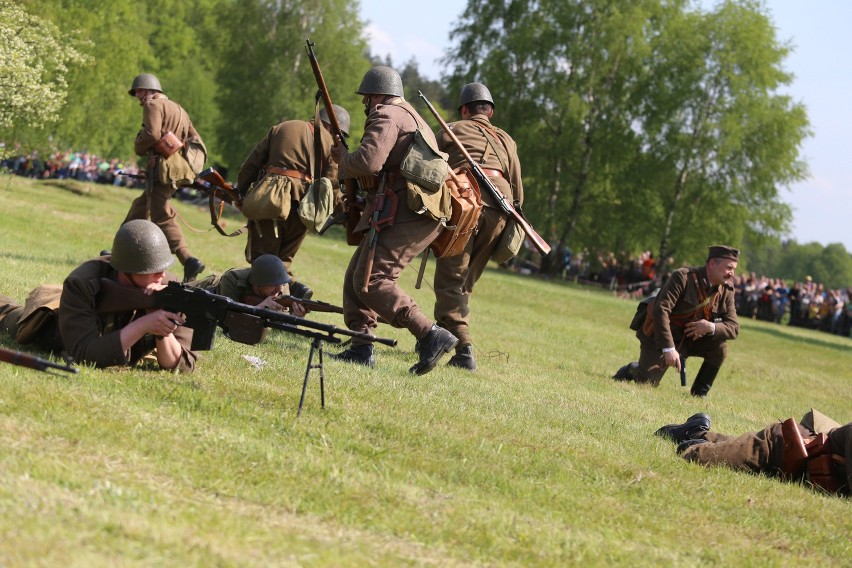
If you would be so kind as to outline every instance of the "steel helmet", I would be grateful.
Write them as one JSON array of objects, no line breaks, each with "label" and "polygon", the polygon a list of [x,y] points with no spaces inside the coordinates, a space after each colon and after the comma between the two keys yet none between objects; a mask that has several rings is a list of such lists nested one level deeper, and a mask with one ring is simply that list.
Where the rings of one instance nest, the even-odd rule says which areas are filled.
[{"label": "steel helmet", "polygon": [[150,274],[163,272],[174,264],[174,258],[171,253],[168,242],[163,232],[157,225],[150,221],[142,219],[136,219],[127,222],[121,226],[115,235],[111,251],[110,263],[116,271],[134,274]]},{"label": "steel helmet", "polygon": [[291,279],[282,260],[277,256],[270,254],[264,254],[257,257],[252,263],[249,275],[249,281],[256,286],[276,286],[289,283]]},{"label": "steel helmet", "polygon": [[461,89],[458,111],[465,105],[477,101],[484,101],[489,103],[493,106],[494,102],[490,92],[484,84],[474,82],[466,85]]},{"label": "steel helmet", "polygon": [[147,89],[157,91],[163,93],[162,88],[157,77],[152,74],[143,73],[136,76],[133,81],[132,85],[128,92],[129,96],[135,96],[135,89]]},{"label": "steel helmet", "polygon": [[[349,114],[344,108],[336,104],[332,104],[340,128],[344,135],[348,136],[351,122]],[[324,122],[330,124],[328,114],[324,106],[319,111],[319,118]]]},{"label": "steel helmet", "polygon": [[364,76],[356,93],[361,95],[378,94],[403,97],[403,84],[400,76],[395,70],[390,67],[384,66],[376,66],[369,70]]}]

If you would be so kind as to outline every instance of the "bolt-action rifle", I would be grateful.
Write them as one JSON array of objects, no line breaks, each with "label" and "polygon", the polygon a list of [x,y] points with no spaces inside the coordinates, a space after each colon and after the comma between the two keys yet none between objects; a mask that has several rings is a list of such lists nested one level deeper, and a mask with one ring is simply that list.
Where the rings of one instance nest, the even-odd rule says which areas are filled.
[{"label": "bolt-action rifle", "polygon": [[[316,44],[307,39],[306,48],[315,79],[318,87],[317,98],[321,98],[329,120],[333,135],[345,149],[349,149],[342,131],[320,67],[313,48]],[[360,219],[361,211],[357,206],[359,202],[358,195],[360,188],[356,178],[346,179],[340,177],[339,181],[340,189],[346,197],[346,222],[347,244],[352,245],[358,245],[363,235],[355,234],[355,229]],[[325,225],[320,229],[319,234],[323,234],[330,226],[341,220],[337,216],[331,216]]]},{"label": "bolt-action rifle", "polygon": [[[289,295],[282,295],[275,298],[275,302],[283,307],[290,308],[295,303],[299,303],[308,312],[319,312],[343,314],[343,308],[329,303],[313,300],[309,300]],[[241,298],[242,303],[253,305],[257,305],[265,299],[255,295],[246,295]]]},{"label": "bolt-action rifle", "polygon": [[9,363],[41,371],[49,372],[49,368],[71,373],[78,373],[79,369],[68,364],[62,365],[37,356],[0,347],[0,361]]},{"label": "bolt-action rifle", "polygon": [[542,255],[550,254],[551,248],[545,240],[535,230],[523,216],[519,208],[510,203],[484,172],[476,161],[470,155],[464,146],[425,95],[419,91],[420,97],[438,121],[443,129],[463,155],[480,188],[485,188],[493,197],[502,211],[517,223],[525,233],[528,238]]},{"label": "bolt-action rifle", "polygon": [[175,282],[169,282],[165,288],[148,295],[141,289],[124,286],[110,279],[102,278],[100,282],[101,288],[97,300],[97,311],[101,313],[111,313],[131,310],[150,309],[162,309],[176,313],[183,313],[186,317],[185,326],[193,329],[192,350],[210,350],[213,346],[216,328],[220,327],[232,339],[239,340],[229,335],[229,327],[237,314],[241,325],[248,320],[258,326],[278,329],[295,334],[336,343],[341,343],[341,335],[395,347],[397,340],[381,338],[275,311],[244,304],[200,288],[191,287]]}]

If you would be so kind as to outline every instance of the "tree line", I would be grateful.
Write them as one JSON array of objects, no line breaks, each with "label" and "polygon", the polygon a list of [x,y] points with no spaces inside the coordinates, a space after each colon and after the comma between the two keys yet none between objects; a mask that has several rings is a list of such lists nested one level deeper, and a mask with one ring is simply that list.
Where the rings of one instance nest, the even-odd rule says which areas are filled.
[{"label": "tree line", "polygon": [[[208,145],[211,161],[234,171],[272,124],[284,119],[313,117],[316,88],[305,50],[305,39],[312,40],[333,99],[353,114],[352,138],[360,137],[360,97],[354,93],[364,73],[375,63],[390,64],[401,72],[408,100],[417,106],[421,89],[449,120],[455,120],[458,91],[471,80],[487,84],[496,102],[494,123],[510,132],[518,143],[524,174],[526,215],[557,251],[564,245],[576,250],[653,250],[659,263],[701,263],[709,243],[725,242],[745,248],[743,267],[780,275],[781,269],[764,250],[786,249],[792,214],[780,191],[808,175],[799,150],[810,128],[805,107],[783,92],[793,79],[783,66],[792,47],[780,40],[763,1],[726,0],[707,10],[688,0],[468,0],[452,31],[440,81],[422,78],[415,62],[380,61],[369,52],[358,4],[344,0],[147,0],[0,0],[4,37],[15,38],[0,47],[0,140],[27,148],[72,147],[111,156],[130,157],[139,121],[138,103],[126,94],[133,77],[142,71],[157,74],[167,95],[185,106]],[[812,255],[828,264],[822,281],[852,283],[852,256],[840,245],[830,245],[831,252]]]}]

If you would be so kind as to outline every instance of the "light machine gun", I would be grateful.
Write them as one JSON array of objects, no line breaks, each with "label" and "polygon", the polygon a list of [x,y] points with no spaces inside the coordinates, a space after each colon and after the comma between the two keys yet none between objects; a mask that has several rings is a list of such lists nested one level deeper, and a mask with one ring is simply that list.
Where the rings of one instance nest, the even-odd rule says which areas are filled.
[{"label": "light machine gun", "polygon": [[[243,328],[247,325],[261,328],[272,328],[311,338],[312,342],[299,405],[299,413],[302,408],[310,370],[319,368],[322,405],[324,409],[324,382],[322,342],[342,343],[341,335],[395,347],[398,342],[394,339],[381,338],[275,311],[244,304],[200,288],[191,287],[175,282],[169,282],[165,288],[148,295],[141,289],[122,285],[108,278],[101,278],[96,310],[100,313],[111,313],[147,309],[161,309],[186,315],[184,326],[193,329],[191,350],[210,350],[213,346],[216,328],[220,327],[229,338],[240,341],[229,333],[232,326]],[[314,352],[318,353],[318,365],[313,364]]]}]

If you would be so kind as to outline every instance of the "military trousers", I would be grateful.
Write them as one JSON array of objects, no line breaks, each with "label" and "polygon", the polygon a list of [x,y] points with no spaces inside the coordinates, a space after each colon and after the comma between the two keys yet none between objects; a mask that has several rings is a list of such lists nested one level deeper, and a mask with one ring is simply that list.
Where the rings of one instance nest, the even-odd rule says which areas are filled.
[{"label": "military trousers", "polygon": [[[656,387],[660,384],[662,378],[668,369],[662,350],[658,348],[653,338],[646,337],[640,329],[637,333],[640,343],[640,353],[637,366],[633,370],[633,377],[636,382],[649,383]],[[683,341],[679,353],[684,357],[701,357],[706,362],[718,368],[722,366],[727,354],[727,342],[723,340],[717,340],[712,337],[708,337],[695,341]]]},{"label": "military trousers", "polygon": [[[363,290],[368,263],[370,246],[369,231],[356,249],[347,268],[344,278],[343,297],[344,319],[349,330],[373,335],[379,317],[394,327],[408,329],[418,340],[426,335],[433,323],[422,311],[411,296],[404,292],[398,282],[401,271],[434,240],[441,230],[440,222],[425,217],[396,224],[380,231],[377,236],[372,268],[367,279],[367,289]],[[353,338],[354,345],[367,343]]]},{"label": "military trousers", "polygon": [[[156,183],[151,194],[150,210],[151,220],[159,226],[165,235],[172,253],[176,255],[180,263],[184,265],[191,256],[186,240],[176,218],[176,212],[171,204],[171,197],[175,190],[169,185]],[[130,209],[122,224],[135,219],[145,219],[148,207],[148,199],[145,191],[131,203]]]},{"label": "military trousers", "polygon": [[245,252],[247,261],[251,262],[258,257],[264,254],[273,254],[283,261],[288,272],[292,278],[291,266],[294,258],[306,237],[308,229],[296,214],[298,203],[295,203],[287,219],[248,221],[247,226],[248,239]]},{"label": "military trousers", "polygon": [[459,340],[459,345],[471,345],[472,341],[469,333],[470,313],[469,302],[475,285],[483,273],[500,239],[507,222],[507,215],[495,208],[486,206],[482,208],[475,233],[469,240],[463,252],[459,255],[437,259],[436,264],[434,282],[436,301],[434,311],[435,318],[438,324],[452,332]]}]

